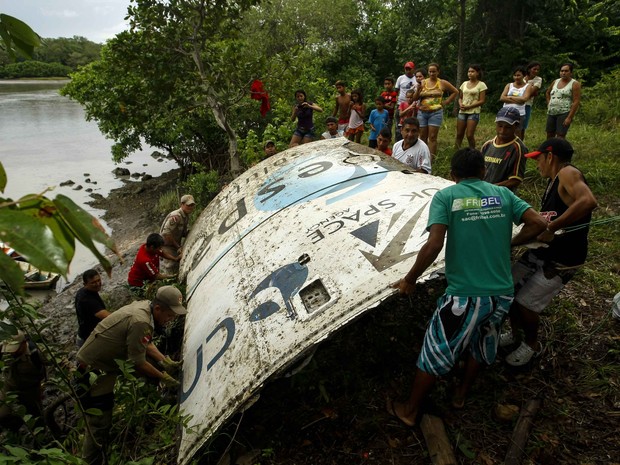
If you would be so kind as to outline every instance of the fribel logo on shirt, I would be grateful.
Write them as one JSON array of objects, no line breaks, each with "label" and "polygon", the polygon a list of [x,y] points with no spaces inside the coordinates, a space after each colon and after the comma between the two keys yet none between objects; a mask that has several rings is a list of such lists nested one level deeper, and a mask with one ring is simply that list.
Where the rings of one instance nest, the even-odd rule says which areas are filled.
[{"label": "fribel logo on shirt", "polygon": [[480,209],[501,207],[502,205],[501,197],[497,196],[485,196],[483,197],[470,197],[454,199],[452,205],[452,212],[471,209]]}]

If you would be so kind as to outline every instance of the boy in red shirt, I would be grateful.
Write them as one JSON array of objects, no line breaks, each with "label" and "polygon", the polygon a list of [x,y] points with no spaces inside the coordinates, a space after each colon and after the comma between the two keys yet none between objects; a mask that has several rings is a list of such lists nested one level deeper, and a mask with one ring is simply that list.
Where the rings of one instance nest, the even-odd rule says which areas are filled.
[{"label": "boy in red shirt", "polygon": [[159,273],[160,262],[160,257],[173,261],[180,261],[181,256],[175,257],[162,250],[164,243],[163,237],[160,234],[155,233],[148,235],[146,243],[141,245],[131,268],[128,274],[128,283],[133,290],[141,294],[143,286],[154,281],[173,277],[175,275],[167,275]]},{"label": "boy in red shirt", "polygon": [[391,130],[393,125],[394,118],[394,114],[398,97],[398,93],[394,89],[394,79],[391,77],[386,77],[384,80],[384,85],[385,91],[380,94],[384,99],[385,103],[385,107],[388,112],[388,121],[386,126]]}]

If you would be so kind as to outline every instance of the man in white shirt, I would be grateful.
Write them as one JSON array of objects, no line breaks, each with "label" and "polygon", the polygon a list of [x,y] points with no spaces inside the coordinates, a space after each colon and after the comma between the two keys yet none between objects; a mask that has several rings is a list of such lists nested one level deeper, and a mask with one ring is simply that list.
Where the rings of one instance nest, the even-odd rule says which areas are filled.
[{"label": "man in white shirt", "polygon": [[393,157],[405,164],[409,165],[415,172],[431,174],[431,157],[429,149],[425,142],[419,139],[419,121],[415,118],[408,118],[404,120],[402,130],[403,139],[395,144],[392,149],[393,153]]}]

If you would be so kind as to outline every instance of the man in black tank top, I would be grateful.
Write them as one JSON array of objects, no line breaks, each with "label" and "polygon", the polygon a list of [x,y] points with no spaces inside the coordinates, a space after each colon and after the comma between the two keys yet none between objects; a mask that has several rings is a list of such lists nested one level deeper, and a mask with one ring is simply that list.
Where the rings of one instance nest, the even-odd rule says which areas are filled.
[{"label": "man in black tank top", "polygon": [[515,299],[510,311],[511,333],[502,334],[499,346],[508,346],[517,342],[518,331],[522,330],[525,338],[518,347],[505,358],[508,364],[515,366],[523,366],[542,350],[537,338],[540,318],[539,314],[544,310],[585,261],[587,253],[587,238],[592,211],[597,207],[597,202],[581,172],[571,164],[573,149],[570,143],[560,138],[551,138],[544,142],[537,151],[526,154],[525,157],[534,159],[541,176],[550,179],[541,202],[541,214],[548,222],[547,229],[537,237],[539,241],[548,243],[548,247],[529,251],[514,265],[512,270],[515,287]]}]

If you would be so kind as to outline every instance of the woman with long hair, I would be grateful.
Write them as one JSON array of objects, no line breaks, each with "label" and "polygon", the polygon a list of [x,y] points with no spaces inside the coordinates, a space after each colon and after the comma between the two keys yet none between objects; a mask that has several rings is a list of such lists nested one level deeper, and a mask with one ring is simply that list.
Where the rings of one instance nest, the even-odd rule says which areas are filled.
[{"label": "woman with long hair", "polygon": [[514,107],[519,111],[520,117],[520,123],[516,131],[516,135],[521,139],[523,135],[523,125],[526,113],[525,104],[531,96],[531,87],[525,80],[526,72],[525,68],[521,66],[517,66],[513,71],[513,82],[506,85],[499,99],[504,103],[503,107]]},{"label": "woman with long hair", "polygon": [[292,111],[291,120],[293,121],[297,118],[297,126],[291,139],[289,147],[293,147],[304,143],[311,142],[314,137],[313,111],[322,112],[322,108],[315,104],[307,101],[306,91],[300,89],[295,92],[296,103],[293,107]]},{"label": "woman with long hair", "polygon": [[480,65],[473,64],[468,67],[468,81],[463,82],[459,91],[459,111],[457,119],[456,134],[456,140],[455,145],[457,149],[460,148],[465,134],[468,141],[469,148],[475,148],[475,131],[480,119],[481,106],[485,103],[487,87],[485,83],[481,81],[482,74]]}]

